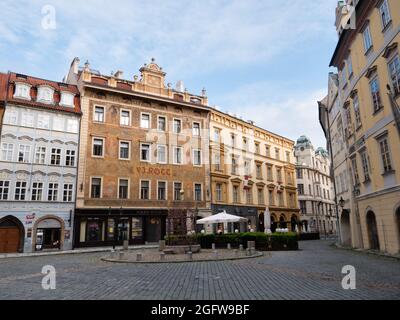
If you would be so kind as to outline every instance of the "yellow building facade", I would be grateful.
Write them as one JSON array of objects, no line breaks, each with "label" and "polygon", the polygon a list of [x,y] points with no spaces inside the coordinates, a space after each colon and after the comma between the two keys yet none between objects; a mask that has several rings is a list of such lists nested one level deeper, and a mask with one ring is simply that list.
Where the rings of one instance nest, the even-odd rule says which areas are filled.
[{"label": "yellow building facade", "polygon": [[[343,116],[343,127],[347,152],[346,163],[351,174],[350,185],[352,192],[352,217],[346,219],[352,226],[345,230],[351,230],[351,246],[397,254],[400,250],[400,126],[398,115],[400,99],[400,0],[362,0],[360,1],[347,1],[347,8],[340,2],[337,11],[337,25],[339,32],[339,42],[330,64],[339,70],[339,96],[341,112]],[[349,8],[354,10],[347,28],[341,29],[338,25],[345,25],[341,19],[342,13]],[[348,20],[350,15],[344,15]]]},{"label": "yellow building facade", "polygon": [[240,226],[242,231],[264,231],[264,212],[268,206],[271,213],[272,231],[279,227],[295,231],[300,219],[297,195],[295,169],[295,159],[293,155],[294,141],[275,134],[258,127],[251,121],[245,121],[236,116],[213,109],[210,114],[210,156],[212,212],[215,214],[224,210],[231,214],[242,216],[248,218],[247,230]]}]

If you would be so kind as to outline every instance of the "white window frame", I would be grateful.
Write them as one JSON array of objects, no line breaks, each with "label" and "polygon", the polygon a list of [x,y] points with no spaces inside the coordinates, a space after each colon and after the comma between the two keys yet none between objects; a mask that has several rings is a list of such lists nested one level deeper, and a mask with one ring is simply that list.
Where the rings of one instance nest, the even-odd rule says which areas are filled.
[{"label": "white window frame", "polygon": [[[202,150],[200,149],[193,149],[192,156],[193,166],[200,167],[203,165],[202,156]],[[200,162],[201,163],[195,163],[196,156],[195,158],[196,151],[197,152],[199,152],[200,160],[199,158]]]},{"label": "white window frame", "polygon": [[[11,185],[11,181],[9,180],[0,180],[0,182],[2,185],[0,187],[1,192],[0,193],[0,201],[8,200],[10,197]],[[5,189],[7,189],[7,193],[4,192]],[[6,182],[8,185],[9,186],[5,186]],[[6,198],[5,196],[6,194]]]},{"label": "white window frame", "polygon": [[[63,199],[62,197],[63,202],[73,202],[74,200],[74,184],[72,183],[63,183]],[[67,197],[65,201],[65,198],[66,193],[67,191]],[[67,186],[68,186],[68,188],[64,188]],[[70,196],[70,198],[72,199],[68,200]]]},{"label": "white window frame", "polygon": [[37,128],[47,130],[51,129],[50,128],[50,115],[46,114],[38,114],[37,123]]},{"label": "white window frame", "polygon": [[[218,202],[222,202],[223,200],[223,184],[221,183],[216,183],[215,188],[216,192],[215,190],[216,200]],[[220,188],[217,187],[220,186]]]},{"label": "white window frame", "polygon": [[[173,164],[176,165],[183,165],[184,161],[183,160],[183,147],[179,146],[173,146]],[[176,155],[175,151],[179,149],[180,151],[181,149],[181,161],[179,164],[176,160],[178,159],[176,159]]]},{"label": "white window frame", "polygon": [[[32,100],[31,99],[30,91],[32,86],[29,84],[20,82],[16,82],[15,85],[15,92],[13,96],[15,98],[28,100]],[[20,93],[24,90],[21,89],[24,88],[26,90],[26,94]]]},{"label": "white window frame", "polygon": [[[76,167],[77,161],[77,150],[73,149],[66,149],[65,152],[65,166],[68,167]],[[70,163],[72,158],[73,160],[73,165],[69,164],[68,166],[67,162],[67,157],[70,157]],[[72,156],[71,152],[75,152],[74,153]],[[68,153],[68,152],[70,152],[69,156]]]},{"label": "white window frame", "polygon": [[[28,197],[27,189],[28,185],[27,181],[25,181],[17,180],[15,183],[14,196],[14,200],[17,201],[26,201]],[[21,199],[22,192],[21,192],[23,189],[24,191],[24,199]],[[20,186],[21,187],[17,187],[17,185],[19,182],[22,186],[24,183],[24,187]],[[17,197],[17,190],[19,190],[20,191],[19,196],[18,200]]]},{"label": "white window frame", "polygon": [[373,46],[372,34],[371,33],[370,25],[367,25],[363,31],[362,34],[363,36],[364,50],[366,54]]},{"label": "white window frame", "polygon": [[[56,147],[52,147],[50,150],[50,160],[49,162],[51,166],[62,166],[62,148]],[[60,150],[59,157],[60,155],[59,163],[57,164],[53,164],[52,161],[53,154],[56,156],[59,154],[57,153],[58,152],[54,153],[53,153],[53,149],[54,150]]]},{"label": "white window frame", "polygon": [[[32,182],[31,191],[31,198],[30,196],[31,201],[43,201],[43,182],[38,181],[34,181]],[[34,195],[33,191],[35,190],[37,191],[41,191],[40,194],[40,198],[37,198],[38,192],[36,192],[35,200],[34,198],[33,200]],[[34,188],[34,184],[41,185],[41,188]]]},{"label": "white window frame", "polygon": [[[105,123],[106,121],[106,107],[101,105],[94,105],[93,108],[93,122],[98,123]],[[101,121],[96,120],[96,108],[102,108],[103,110],[103,120]]]},{"label": "white window frame", "polygon": [[[195,182],[194,184],[193,182],[193,201],[197,202],[201,202],[204,201],[203,189],[203,185],[204,184],[200,183]],[[200,193],[200,200],[196,200],[196,185],[200,185],[201,188]]]},{"label": "white window frame", "polygon": [[[163,144],[158,144],[157,147],[157,163],[162,164],[167,164],[168,162],[168,146]],[[160,161],[159,154],[160,156],[159,148],[164,148],[165,152],[165,161]]]},{"label": "white window frame", "polygon": [[[31,149],[32,149],[31,145],[21,144],[19,144],[18,153],[17,162],[20,163],[30,163],[31,161]],[[21,149],[22,146],[25,149],[21,152],[23,152],[23,161],[19,161],[19,160]]]},{"label": "white window frame", "polygon": [[[172,188],[173,194],[173,201],[181,201],[185,200],[182,197],[181,191],[182,191],[184,186],[183,185],[182,181],[173,181],[172,187],[174,188]],[[175,184],[179,184],[178,183],[182,186],[181,187],[179,191],[179,200],[176,199],[175,196]]]},{"label": "white window frame", "polygon": [[[172,132],[175,134],[182,134],[183,128],[183,123],[181,118],[173,118],[172,127]],[[179,121],[180,125],[180,132],[177,132],[175,129],[175,121]]]},{"label": "white window frame", "polygon": [[[140,179],[139,182],[139,199],[143,201],[147,201],[151,200],[151,180],[145,179]],[[148,197],[147,199],[143,199],[142,196],[142,182],[148,182],[148,187],[149,185],[148,192]]]},{"label": "white window frame", "polygon": [[[59,188],[60,184],[57,182],[49,182],[47,186],[48,186],[47,191],[47,201],[53,202],[57,202],[59,198]],[[50,185],[53,185],[51,189]],[[57,186],[56,188],[54,187]],[[49,199],[50,198],[52,199]]]},{"label": "white window frame", "polygon": [[[90,179],[89,198],[92,199],[102,199],[103,197],[103,177],[99,176],[91,176]],[[93,179],[100,179],[100,196],[101,197],[97,198],[92,197],[92,183]]]},{"label": "white window frame", "polygon": [[26,127],[33,128],[35,123],[35,115],[33,112],[27,111],[23,111],[21,115],[21,125],[22,127]]},{"label": "white window frame", "polygon": [[[92,137],[92,151],[91,149],[92,157],[95,158],[104,158],[105,152],[105,138],[101,137]],[[101,156],[97,155],[94,155],[94,141],[97,140],[102,140],[102,154]]]},{"label": "white window frame", "polygon": [[[152,151],[152,147],[151,143],[140,143],[140,155],[139,153],[140,162],[152,163],[151,162],[152,157],[151,155]],[[143,145],[145,145],[149,146],[148,156],[150,158],[147,160],[142,159],[142,149]]]},{"label": "white window frame", "polygon": [[[140,115],[140,128],[145,129],[151,129],[152,125],[151,127],[152,120],[151,113],[147,112],[141,112]],[[148,120],[148,127],[143,126],[143,115],[147,115],[149,117]]]},{"label": "white window frame", "polygon": [[[157,118],[157,131],[162,132],[167,132],[168,124],[167,117],[162,115],[158,115]],[[165,125],[164,123],[165,127],[164,130],[161,130],[159,126],[159,122],[160,118],[163,118],[165,121]]]},{"label": "white window frame", "polygon": [[67,91],[61,91],[61,95],[60,104],[62,106],[69,107],[73,108],[74,106],[75,94],[72,93]]},{"label": "white window frame", "polygon": [[79,131],[79,121],[78,119],[74,119],[70,118],[71,119],[67,119],[67,132],[72,133],[78,133]]},{"label": "white window frame", "polygon": [[[126,200],[130,199],[130,178],[124,177],[119,177],[118,180],[118,189],[117,191],[118,199],[122,200]],[[125,198],[121,198],[120,188],[121,184],[121,180],[126,180],[127,182],[127,197]]]},{"label": "white window frame", "polygon": [[[1,145],[1,157],[2,161],[11,162],[13,161],[14,155],[14,144],[10,143],[3,142]],[[10,147],[11,145],[11,149]]]},{"label": "white window frame", "polygon": [[[192,124],[192,136],[195,137],[201,137],[201,123],[198,121],[193,121]],[[195,128],[195,124],[199,125],[198,126],[198,134],[196,133]]]},{"label": "white window frame", "polygon": [[[41,145],[37,145],[35,149],[34,162],[35,164],[39,164],[43,165],[46,164],[47,148],[48,147]],[[43,150],[44,148],[44,152]],[[42,160],[44,161],[41,161]]]},{"label": "white window frame", "polygon": [[[160,201],[167,201],[168,199],[168,181],[164,180],[157,180],[157,200]],[[159,184],[161,183],[165,183],[165,199],[159,199]]]},{"label": "white window frame", "polygon": [[[390,10],[389,4],[387,0],[383,0],[380,6],[379,5],[379,10],[382,26],[383,29],[387,29],[385,28],[390,24],[392,20]],[[386,21],[384,21],[383,17],[383,13],[385,13],[387,17]]]},{"label": "white window frame", "polygon": [[[120,110],[120,118],[119,122],[120,126],[126,127],[130,127],[131,125],[131,110],[126,109],[122,108]],[[121,115],[125,112],[129,113],[128,114],[128,124],[124,124],[122,120],[126,118]]]},{"label": "white window frame", "polygon": [[[119,160],[126,161],[130,161],[131,159],[131,142],[126,140],[119,140],[118,156]],[[121,144],[123,143],[127,143],[128,145],[128,158],[121,158]]]},{"label": "white window frame", "polygon": [[[42,85],[38,87],[37,102],[48,104],[54,104],[54,96],[55,90],[53,87],[46,85]],[[47,99],[47,94],[44,93],[48,93],[49,97],[49,99]]]}]

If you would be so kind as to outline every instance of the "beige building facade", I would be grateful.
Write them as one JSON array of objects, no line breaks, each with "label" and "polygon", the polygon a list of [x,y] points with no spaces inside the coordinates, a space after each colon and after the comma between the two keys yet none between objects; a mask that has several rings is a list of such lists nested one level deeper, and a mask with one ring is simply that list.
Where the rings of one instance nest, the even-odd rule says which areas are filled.
[{"label": "beige building facade", "polygon": [[[347,1],[347,5],[354,7],[353,28],[340,28],[340,35],[338,44],[330,64],[338,69],[338,95],[340,112],[343,116],[343,129],[346,152],[346,165],[351,175],[347,186],[351,192],[351,217],[348,221],[347,216],[341,216],[341,226],[344,219],[349,224],[347,230],[351,230],[349,243],[354,247],[377,250],[395,254],[400,251],[400,121],[399,113],[400,91],[400,2],[396,0],[363,0],[359,1]],[[338,14],[337,23],[343,22],[343,17]],[[337,13],[341,13],[342,3],[339,3]]]},{"label": "beige building facade", "polygon": [[295,231],[300,221],[296,187],[295,166],[295,160],[293,154],[293,141],[258,127],[253,121],[245,121],[236,116],[212,109],[210,117],[210,150],[212,210],[214,214],[224,210],[231,214],[242,216],[248,218],[248,227],[236,226],[232,228],[242,231],[264,231],[264,213],[267,207],[271,213],[272,231],[279,227],[288,228]]}]

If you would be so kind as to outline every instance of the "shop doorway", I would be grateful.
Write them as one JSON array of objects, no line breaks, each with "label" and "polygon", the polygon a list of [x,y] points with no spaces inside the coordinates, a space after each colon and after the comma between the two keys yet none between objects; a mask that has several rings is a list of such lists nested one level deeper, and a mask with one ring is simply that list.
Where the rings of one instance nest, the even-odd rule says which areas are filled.
[{"label": "shop doorway", "polygon": [[57,217],[49,216],[38,220],[34,228],[34,239],[33,243],[35,251],[50,250],[57,250],[62,249],[63,245],[63,240],[64,224],[62,220]]},{"label": "shop doorway", "polygon": [[0,253],[15,253],[23,251],[22,246],[23,248],[24,236],[24,229],[22,225],[18,219],[12,216],[8,216],[0,219]]},{"label": "shop doorway", "polygon": [[162,227],[161,218],[157,217],[152,217],[148,219],[147,218],[146,229],[146,241],[152,243],[158,242],[161,238],[161,229]]},{"label": "shop doorway", "polygon": [[378,233],[376,220],[374,212],[370,211],[367,214],[367,224],[368,234],[370,249],[374,250],[378,250],[380,249]]},{"label": "shop doorway", "polygon": [[350,215],[349,211],[344,209],[343,209],[340,220],[342,244],[344,246],[350,247],[352,243],[351,234]]}]

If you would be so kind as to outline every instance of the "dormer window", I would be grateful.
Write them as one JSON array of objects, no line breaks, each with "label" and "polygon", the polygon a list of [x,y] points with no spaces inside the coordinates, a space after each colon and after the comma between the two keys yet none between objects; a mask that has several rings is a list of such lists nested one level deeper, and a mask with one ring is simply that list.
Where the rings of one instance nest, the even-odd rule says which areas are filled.
[{"label": "dormer window", "polygon": [[73,94],[69,92],[61,92],[61,98],[60,105],[63,106],[70,107],[74,107],[74,94]]},{"label": "dormer window", "polygon": [[38,92],[37,101],[40,102],[50,104],[54,103],[53,102],[54,93],[54,89],[50,87],[46,86],[41,86],[38,88]]},{"label": "dormer window", "polygon": [[31,99],[30,92],[31,87],[29,84],[23,83],[16,83],[15,86],[16,86],[15,89],[14,98],[26,99],[29,100]]}]

